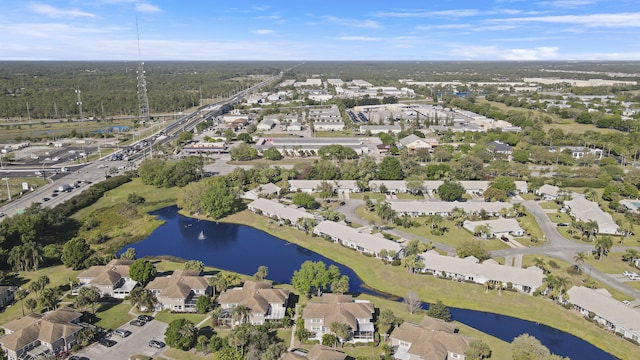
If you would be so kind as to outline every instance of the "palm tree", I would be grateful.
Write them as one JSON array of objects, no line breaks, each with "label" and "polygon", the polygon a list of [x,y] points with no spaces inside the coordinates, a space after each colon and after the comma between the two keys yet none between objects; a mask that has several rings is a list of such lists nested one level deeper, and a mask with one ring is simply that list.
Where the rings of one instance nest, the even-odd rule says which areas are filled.
[{"label": "palm tree", "polygon": [[584,252],[583,251],[576,253],[576,254],[573,258],[576,263],[576,266],[579,274],[581,272],[582,266],[586,260],[587,258],[587,254]]},{"label": "palm tree", "polygon": [[545,259],[543,259],[539,257],[535,257],[533,261],[535,266],[541,269],[545,274],[550,272],[549,271],[548,268],[544,260]]},{"label": "palm tree", "polygon": [[601,261],[603,256],[607,255],[613,244],[612,240],[610,236],[603,236],[596,240],[595,247],[596,245],[596,250],[598,251],[599,261]]},{"label": "palm tree", "polygon": [[640,257],[640,253],[638,250],[630,248],[631,249],[626,249],[626,251],[624,255],[622,256],[622,260],[629,263],[630,264],[632,264],[634,260]]},{"label": "palm tree", "polygon": [[37,307],[37,303],[36,299],[32,298],[30,298],[25,300],[24,305],[30,313]]},{"label": "palm tree", "polygon": [[513,208],[516,217],[520,217],[524,215],[525,213],[525,208],[523,204],[521,203],[514,203],[512,208]]},{"label": "palm tree", "polygon": [[39,264],[43,261],[43,250],[42,245],[38,244],[34,241],[29,241],[23,244],[23,251],[25,256],[29,256],[31,259],[31,265],[33,266],[33,270],[37,272]]},{"label": "palm tree", "polygon": [[18,245],[20,246],[14,246],[9,253],[9,255],[7,259],[7,262],[11,265],[13,269],[20,272],[25,270],[24,265],[24,259],[22,246]]},{"label": "palm tree", "polygon": [[101,297],[100,293],[96,287],[92,286],[88,286],[86,287],[82,287],[79,291],[78,298],[83,299],[78,301],[82,303],[90,303],[92,307],[92,312],[95,316],[95,304],[99,301]]},{"label": "palm tree", "polygon": [[231,316],[234,324],[236,323],[238,324],[242,324],[248,321],[250,313],[251,313],[251,309],[243,305],[239,305],[235,307],[234,307],[231,312]]},{"label": "palm tree", "polygon": [[14,294],[14,299],[21,302],[22,312],[22,316],[24,316],[25,315],[24,310],[24,302],[21,300],[25,299],[28,294],[29,293],[25,290],[20,288],[16,290]]},{"label": "palm tree", "polygon": [[132,305],[136,306],[138,309],[143,310],[141,309],[153,310],[158,303],[157,299],[155,295],[151,290],[143,288],[136,288],[130,292],[130,300]]}]

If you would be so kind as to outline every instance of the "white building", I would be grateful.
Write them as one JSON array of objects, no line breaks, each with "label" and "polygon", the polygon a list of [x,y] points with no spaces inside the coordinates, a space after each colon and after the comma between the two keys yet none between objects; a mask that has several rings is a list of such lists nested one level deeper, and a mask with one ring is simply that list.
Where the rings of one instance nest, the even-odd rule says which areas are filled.
[{"label": "white building", "polygon": [[[399,255],[403,247],[400,243],[367,233],[360,232],[356,229],[346,225],[326,220],[321,222],[314,228],[313,233],[319,236],[327,236],[335,242],[341,243],[342,245],[353,248],[360,252],[381,258],[380,253],[383,250],[392,251]],[[394,260],[387,257],[386,260]]]},{"label": "white building", "polygon": [[485,237],[500,237],[508,235],[517,237],[521,237],[525,235],[525,231],[520,226],[516,219],[510,218],[502,218],[494,220],[472,221],[464,221],[463,227],[475,235],[477,226],[487,226],[490,232],[482,235]]},{"label": "white building", "polygon": [[577,219],[581,221],[587,222],[591,220],[595,221],[598,225],[598,233],[603,234],[619,235],[620,233],[618,225],[615,222],[610,214],[605,212],[600,208],[598,203],[588,200],[582,195],[574,194],[572,200],[565,201],[564,205],[569,208],[572,215]]}]

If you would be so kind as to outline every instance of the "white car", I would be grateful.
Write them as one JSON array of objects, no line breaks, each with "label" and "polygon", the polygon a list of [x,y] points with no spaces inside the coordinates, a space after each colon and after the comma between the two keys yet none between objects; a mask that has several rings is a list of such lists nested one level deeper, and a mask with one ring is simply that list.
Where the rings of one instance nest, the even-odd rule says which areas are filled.
[{"label": "white car", "polygon": [[625,276],[632,280],[636,280],[640,279],[640,275],[637,274],[637,273],[629,271],[624,271],[623,274]]}]

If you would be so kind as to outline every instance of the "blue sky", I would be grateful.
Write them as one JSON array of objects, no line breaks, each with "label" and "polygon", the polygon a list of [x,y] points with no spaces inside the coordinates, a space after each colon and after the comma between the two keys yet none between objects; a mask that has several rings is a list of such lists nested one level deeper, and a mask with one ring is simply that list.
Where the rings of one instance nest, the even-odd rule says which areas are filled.
[{"label": "blue sky", "polygon": [[141,55],[144,60],[640,60],[640,0],[459,0],[455,1],[355,0],[294,1],[276,0],[270,2],[210,0],[0,0],[0,60],[138,60],[136,38],[136,17],[139,25]]}]

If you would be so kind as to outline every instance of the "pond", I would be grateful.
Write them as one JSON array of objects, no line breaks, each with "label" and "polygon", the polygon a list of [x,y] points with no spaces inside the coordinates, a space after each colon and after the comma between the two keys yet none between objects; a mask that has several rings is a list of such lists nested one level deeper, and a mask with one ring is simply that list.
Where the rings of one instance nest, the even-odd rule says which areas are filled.
[{"label": "pond", "polygon": [[[179,215],[177,207],[173,206],[150,213],[167,222],[158,228],[145,240],[124,247],[120,253],[131,247],[135,248],[138,257],[169,255],[190,260],[201,260],[204,264],[227,270],[250,275],[254,274],[259,266],[264,265],[268,267],[268,279],[282,283],[289,283],[294,272],[305,260],[322,261],[326,264],[338,266],[342,274],[349,276],[351,292],[361,292],[380,295],[374,291],[368,289],[351,269],[341,264],[336,263],[316,253],[248,226],[203,221]],[[460,322],[508,342],[523,333],[527,333],[537,338],[554,353],[574,359],[615,359],[615,357],[572,335],[547,326],[502,315],[464,309],[451,308],[452,318]],[[372,266],[377,266],[376,262],[372,258]]]}]

